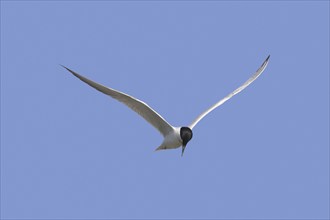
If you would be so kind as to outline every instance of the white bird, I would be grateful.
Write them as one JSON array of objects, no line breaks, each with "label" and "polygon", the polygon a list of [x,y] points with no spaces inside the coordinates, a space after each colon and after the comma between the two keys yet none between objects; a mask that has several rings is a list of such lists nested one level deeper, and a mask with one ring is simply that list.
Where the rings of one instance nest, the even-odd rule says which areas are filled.
[{"label": "white bird", "polygon": [[193,136],[192,130],[196,125],[199,121],[212,111],[240,92],[253,82],[256,78],[260,76],[265,69],[268,63],[270,56],[268,56],[259,69],[243,84],[238,88],[216,103],[197,117],[189,126],[175,127],[170,124],[159,114],[148,105],[144,102],[127,94],[102,85],[92,81],[82,76],[66,67],[61,65],[79,79],[101,92],[105,94],[110,96],[126,105],[141,116],[159,131],[163,135],[164,139],[162,143],[156,150],[162,150],[180,148],[178,147],[182,146],[182,152],[181,156],[183,156],[184,151],[187,144]]}]

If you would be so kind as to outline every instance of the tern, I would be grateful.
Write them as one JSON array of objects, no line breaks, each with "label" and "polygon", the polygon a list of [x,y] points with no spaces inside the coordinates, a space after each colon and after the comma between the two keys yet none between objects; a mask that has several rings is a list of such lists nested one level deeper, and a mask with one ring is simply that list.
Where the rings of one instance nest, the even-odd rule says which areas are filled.
[{"label": "tern", "polygon": [[192,129],[209,113],[243,90],[255,80],[260,76],[265,69],[269,61],[270,55],[269,55],[259,68],[248,80],[235,90],[219,101],[206,110],[202,113],[188,126],[179,127],[175,127],[170,124],[159,114],[148,105],[144,102],[134,97],[119,91],[102,85],[86,78],[85,77],[62,65],[60,65],[70,72],[76,77],[87,84],[99,91],[121,102],[137,113],[142,117],[161,133],[164,139],[160,146],[156,150],[176,149],[182,146],[182,151],[181,156],[183,156],[187,143],[192,139],[193,135]]}]

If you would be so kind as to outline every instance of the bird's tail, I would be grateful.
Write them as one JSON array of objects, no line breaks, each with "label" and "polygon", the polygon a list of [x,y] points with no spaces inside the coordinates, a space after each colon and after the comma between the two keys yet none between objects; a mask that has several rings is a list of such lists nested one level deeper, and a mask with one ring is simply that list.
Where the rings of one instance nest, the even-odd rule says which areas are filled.
[{"label": "bird's tail", "polygon": [[166,149],[166,146],[162,145],[159,146],[159,147],[155,149],[155,151],[164,150]]}]

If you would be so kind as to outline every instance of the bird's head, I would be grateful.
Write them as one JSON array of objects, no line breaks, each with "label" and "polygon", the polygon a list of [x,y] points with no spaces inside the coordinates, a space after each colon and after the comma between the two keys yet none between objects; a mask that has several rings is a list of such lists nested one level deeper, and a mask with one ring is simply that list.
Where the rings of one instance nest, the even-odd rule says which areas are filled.
[{"label": "bird's head", "polygon": [[182,155],[180,156],[183,156],[184,151],[187,144],[192,138],[193,136],[192,130],[188,127],[181,127],[180,130],[180,136],[182,140]]}]

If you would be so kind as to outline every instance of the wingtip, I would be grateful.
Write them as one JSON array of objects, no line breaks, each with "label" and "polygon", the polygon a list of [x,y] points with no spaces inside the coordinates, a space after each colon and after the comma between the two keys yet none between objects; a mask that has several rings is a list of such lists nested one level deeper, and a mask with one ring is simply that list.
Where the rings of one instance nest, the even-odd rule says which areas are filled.
[{"label": "wingtip", "polygon": [[67,67],[61,64],[58,64],[61,66],[71,73],[77,77],[78,77],[78,74],[73,71]]},{"label": "wingtip", "polygon": [[262,67],[267,65],[269,61],[270,55],[268,55],[264,62],[263,61]]},{"label": "wingtip", "polygon": [[59,64],[59,65],[70,72],[72,72],[70,69],[65,66],[61,64]]}]

